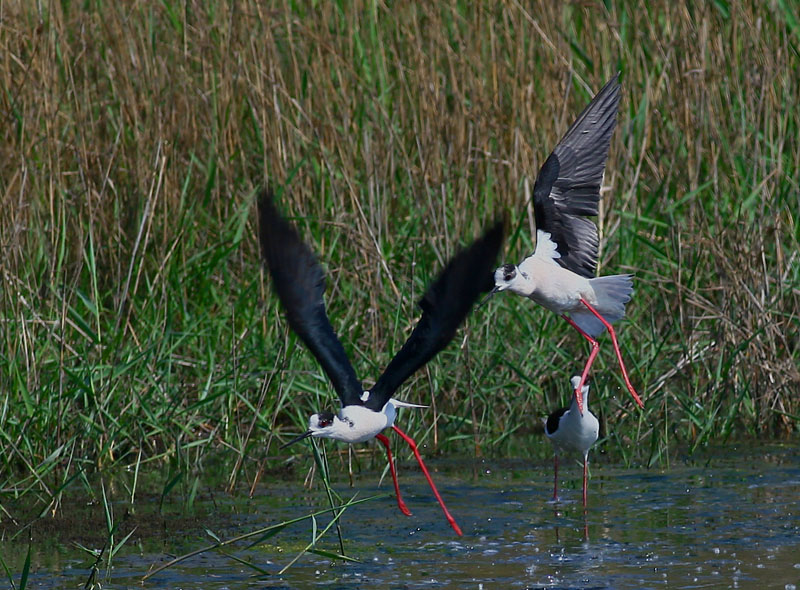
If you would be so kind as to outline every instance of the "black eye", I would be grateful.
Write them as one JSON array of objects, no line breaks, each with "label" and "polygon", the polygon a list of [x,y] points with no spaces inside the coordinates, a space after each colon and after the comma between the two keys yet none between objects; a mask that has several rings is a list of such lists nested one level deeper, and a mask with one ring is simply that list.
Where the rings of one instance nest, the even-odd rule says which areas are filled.
[{"label": "black eye", "polygon": [[323,428],[330,426],[333,422],[334,418],[334,414],[329,412],[322,412],[318,414],[318,427]]},{"label": "black eye", "polygon": [[503,266],[504,278],[505,281],[509,281],[513,279],[516,275],[516,270],[513,264],[507,264]]}]

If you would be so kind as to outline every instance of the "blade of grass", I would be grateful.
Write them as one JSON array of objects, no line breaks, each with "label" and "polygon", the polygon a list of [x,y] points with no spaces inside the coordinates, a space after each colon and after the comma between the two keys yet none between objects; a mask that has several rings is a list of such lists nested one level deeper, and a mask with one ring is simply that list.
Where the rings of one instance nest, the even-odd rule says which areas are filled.
[{"label": "blade of grass", "polygon": [[[164,570],[190,558],[215,549],[228,546],[255,537],[269,538],[273,532],[282,530],[289,526],[329,513],[329,509],[313,512],[307,515],[258,529],[232,538],[225,541],[221,541],[198,549],[172,559],[149,572],[142,578],[143,582]],[[387,498],[389,494],[379,494],[357,500],[355,495],[345,503],[337,507],[337,513],[342,514],[345,509],[370,501]],[[336,516],[331,522],[335,522]]]}]

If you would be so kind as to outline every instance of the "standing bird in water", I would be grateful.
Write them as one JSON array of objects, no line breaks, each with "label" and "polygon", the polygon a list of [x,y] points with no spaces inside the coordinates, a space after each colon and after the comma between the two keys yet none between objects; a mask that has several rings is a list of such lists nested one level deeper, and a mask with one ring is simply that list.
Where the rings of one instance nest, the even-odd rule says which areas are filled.
[{"label": "standing bird in water", "polygon": [[633,289],[631,274],[595,277],[598,254],[598,234],[596,225],[585,216],[597,216],[601,184],[620,97],[620,87],[617,74],[603,87],[568,130],[541,168],[534,184],[533,199],[537,237],[534,253],[526,258],[519,265],[505,264],[495,270],[495,286],[490,295],[506,290],[531,299],[549,310],[559,314],[591,344],[592,349],[575,390],[579,412],[583,411],[581,391],[599,349],[597,338],[605,329],[609,331],[626,386],[638,405],[644,407],[630,380],[622,358],[616,335],[611,324],[624,317],[626,303],[630,300]]},{"label": "standing bird in water", "polygon": [[504,233],[503,223],[499,221],[470,246],[453,257],[430,286],[419,303],[423,313],[412,333],[370,390],[364,389],[328,319],[324,303],[325,275],[311,249],[302,241],[295,228],[280,215],[273,202],[272,193],[266,192],[259,201],[259,232],[262,254],[271,275],[273,286],[284,308],[289,325],[317,359],[330,380],[341,401],[339,413],[320,412],[310,417],[308,430],[285,445],[310,437],[328,438],[349,443],[365,442],[375,437],[385,446],[399,509],[407,516],[411,514],[401,497],[388,438],[381,431],[390,427],[409,444],[450,525],[459,536],[462,531],[447,509],[426,468],[414,441],[394,424],[397,407],[423,407],[393,399],[394,393],[407,378],[424,365],[449,343],[479,296],[491,288],[492,269],[496,263]]},{"label": "standing bird in water", "polygon": [[583,507],[587,506],[587,474],[588,452],[598,438],[599,424],[597,419],[590,411],[588,405],[588,397],[589,385],[583,385],[581,391],[583,402],[583,412],[579,411],[577,404],[577,391],[580,381],[580,376],[575,376],[570,380],[574,389],[570,408],[562,408],[550,414],[545,423],[545,433],[554,448],[554,486],[553,501],[558,501],[558,475],[559,455],[573,451],[581,453],[583,457]]}]

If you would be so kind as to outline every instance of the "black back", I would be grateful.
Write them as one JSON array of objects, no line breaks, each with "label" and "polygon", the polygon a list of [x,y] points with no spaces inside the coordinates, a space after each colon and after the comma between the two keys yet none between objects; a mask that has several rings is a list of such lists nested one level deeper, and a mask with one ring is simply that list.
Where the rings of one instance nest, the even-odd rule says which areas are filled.
[{"label": "black back", "polygon": [[597,229],[594,223],[584,216],[597,216],[601,183],[620,99],[620,87],[617,74],[601,89],[572,125],[541,168],[535,182],[533,194],[536,228],[550,234],[561,256],[557,261],[561,266],[587,278],[594,277],[596,270],[598,243]]},{"label": "black back", "polygon": [[469,247],[456,254],[448,263],[428,289],[419,304],[423,312],[422,317],[401,349],[395,356],[371,390],[366,406],[375,410],[382,408],[401,384],[412,374],[426,363],[449,343],[481,293],[489,291],[493,286],[492,272],[503,241],[504,225],[502,221],[498,221]]},{"label": "black back", "polygon": [[548,416],[545,426],[545,430],[548,435],[555,433],[558,428],[561,417],[567,412],[569,408],[563,407],[555,411]]},{"label": "black back", "polygon": [[274,204],[272,192],[267,190],[259,199],[259,232],[262,254],[273,280],[273,285],[283,306],[290,326],[316,358],[331,381],[343,405],[361,404],[362,387],[343,348],[328,319],[323,299],[325,284],[324,272],[309,247],[302,241],[294,227],[281,217]]}]

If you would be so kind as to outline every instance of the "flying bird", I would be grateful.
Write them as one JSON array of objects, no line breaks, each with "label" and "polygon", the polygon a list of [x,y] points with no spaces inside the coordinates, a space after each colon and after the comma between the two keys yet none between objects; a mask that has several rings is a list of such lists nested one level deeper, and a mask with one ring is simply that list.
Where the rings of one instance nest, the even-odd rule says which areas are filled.
[{"label": "flying bird", "polygon": [[408,443],[449,523],[458,536],[463,533],[451,515],[434,484],[413,439],[394,424],[398,407],[424,407],[394,399],[393,395],[405,380],[430,360],[450,342],[477,299],[492,287],[492,273],[504,237],[504,223],[497,222],[472,244],[455,255],[435,279],[419,302],[422,316],[405,343],[370,389],[364,389],[330,323],[324,304],[325,275],[310,247],[303,242],[297,231],[277,210],[272,193],[267,190],[259,200],[259,232],[262,254],[290,326],[315,357],[328,377],[340,399],[341,407],[337,413],[322,411],[311,416],[307,431],[289,442],[285,446],[309,437],[327,438],[348,443],[360,443],[376,437],[386,449],[399,509],[406,515],[411,514],[401,497],[389,442],[382,431],[390,427]]},{"label": "flying bird", "polygon": [[494,272],[495,286],[487,298],[497,292],[508,290],[518,295],[530,298],[547,309],[560,315],[590,343],[592,348],[575,390],[579,412],[583,411],[581,391],[599,349],[597,338],[605,329],[609,332],[627,389],[640,407],[645,407],[629,379],[612,324],[625,316],[625,307],[633,293],[632,274],[595,277],[598,254],[598,234],[596,225],[587,216],[597,216],[601,184],[620,98],[620,87],[617,74],[602,88],[569,129],[540,169],[534,185],[533,197],[536,231],[535,251],[518,265],[504,264]]}]

